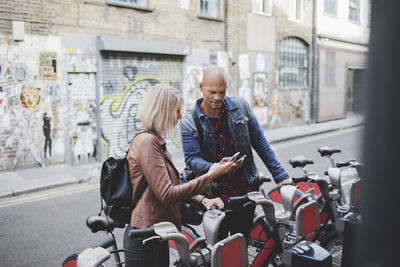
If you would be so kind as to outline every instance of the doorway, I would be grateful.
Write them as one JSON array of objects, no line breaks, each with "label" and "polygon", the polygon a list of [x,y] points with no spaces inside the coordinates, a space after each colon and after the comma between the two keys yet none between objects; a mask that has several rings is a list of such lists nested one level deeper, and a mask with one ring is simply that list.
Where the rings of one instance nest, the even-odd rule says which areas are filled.
[{"label": "doorway", "polygon": [[361,68],[348,68],[348,72],[347,95],[347,112],[350,113],[361,113],[363,110],[363,78],[365,74],[365,69]]}]

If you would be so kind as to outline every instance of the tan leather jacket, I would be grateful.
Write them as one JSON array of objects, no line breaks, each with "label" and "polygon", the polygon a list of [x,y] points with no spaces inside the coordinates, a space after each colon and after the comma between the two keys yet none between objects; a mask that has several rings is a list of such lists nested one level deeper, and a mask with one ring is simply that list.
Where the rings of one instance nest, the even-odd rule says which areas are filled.
[{"label": "tan leather jacket", "polygon": [[167,221],[174,223],[180,230],[181,224],[181,220],[180,207],[183,200],[191,199],[199,203],[203,196],[197,195],[210,189],[210,184],[203,176],[184,184],[179,184],[179,174],[172,162],[170,153],[166,150],[166,143],[164,139],[148,132],[144,132],[136,136],[131,144],[128,156],[129,168],[134,197],[138,189],[139,182],[143,179],[147,180],[148,186],[132,212],[130,225],[134,227],[141,228],[149,227],[158,222]]}]

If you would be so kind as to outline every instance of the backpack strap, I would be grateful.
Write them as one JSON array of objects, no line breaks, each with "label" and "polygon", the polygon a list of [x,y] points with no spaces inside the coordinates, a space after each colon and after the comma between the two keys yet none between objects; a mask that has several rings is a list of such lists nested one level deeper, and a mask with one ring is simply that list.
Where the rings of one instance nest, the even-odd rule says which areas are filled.
[{"label": "backpack strap", "polygon": [[[137,195],[136,193],[133,201],[130,206],[130,209],[133,210],[148,186],[148,182],[147,182],[146,178],[142,180],[139,185],[138,188]],[[142,130],[135,134],[135,135],[132,139],[131,143],[132,143],[135,137],[142,133],[148,133],[152,134],[150,132],[145,130]],[[124,157],[127,157],[130,147],[129,147],[126,153],[126,156]]]},{"label": "backpack strap", "polygon": [[203,129],[201,125],[200,121],[197,115],[195,108],[191,110],[191,114],[195,123],[196,127],[198,131],[198,134],[200,147],[201,149],[203,144],[204,138]]},{"label": "backpack strap", "polygon": [[130,147],[135,137],[142,133],[150,133],[150,132],[145,130],[141,130],[135,134],[131,141],[125,156],[125,158],[127,157]]}]

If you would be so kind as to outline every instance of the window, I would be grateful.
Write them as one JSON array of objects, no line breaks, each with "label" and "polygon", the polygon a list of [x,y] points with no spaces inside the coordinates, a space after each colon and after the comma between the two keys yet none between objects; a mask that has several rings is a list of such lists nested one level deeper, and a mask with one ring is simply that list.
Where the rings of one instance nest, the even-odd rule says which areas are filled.
[{"label": "window", "polygon": [[107,3],[110,4],[115,4],[123,6],[144,8],[148,8],[148,0],[107,0]]},{"label": "window", "polygon": [[289,37],[280,41],[278,45],[278,55],[279,87],[304,87],[308,86],[308,68],[309,64],[308,51],[308,47],[306,43],[302,40],[298,38],[294,37]]},{"label": "window", "polygon": [[270,15],[272,14],[271,9],[272,0],[252,0],[252,8],[253,12],[258,13],[264,14],[266,15]]},{"label": "window", "polygon": [[214,18],[219,18],[219,10],[220,5],[219,0],[200,0],[200,13],[202,16]]},{"label": "window", "polygon": [[359,23],[360,19],[360,0],[349,0],[349,21],[357,23]]},{"label": "window", "polygon": [[337,0],[324,0],[324,12],[328,14],[336,16],[337,14]]},{"label": "window", "polygon": [[303,17],[302,7],[303,1],[301,0],[290,0],[290,8],[289,19],[299,21],[301,21]]},{"label": "window", "polygon": [[336,66],[336,55],[335,51],[326,51],[325,54],[325,67],[324,82],[325,86],[335,86],[335,76]]}]

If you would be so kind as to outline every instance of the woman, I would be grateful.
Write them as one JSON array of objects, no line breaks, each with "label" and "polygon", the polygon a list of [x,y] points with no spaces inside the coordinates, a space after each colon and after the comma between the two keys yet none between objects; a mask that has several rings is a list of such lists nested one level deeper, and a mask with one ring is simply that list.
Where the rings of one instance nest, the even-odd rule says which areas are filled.
[{"label": "woman", "polygon": [[220,163],[214,163],[207,173],[185,184],[179,184],[179,174],[172,162],[171,157],[166,148],[166,144],[163,138],[168,130],[175,127],[181,117],[182,94],[176,89],[165,84],[157,84],[149,89],[139,107],[139,116],[142,122],[142,131],[136,135],[130,146],[128,157],[131,181],[134,195],[139,190],[145,178],[148,185],[133,211],[130,223],[125,230],[124,239],[125,258],[126,266],[169,266],[169,250],[168,243],[156,241],[142,244],[141,240],[131,239],[127,236],[130,228],[147,228],[158,222],[167,221],[174,223],[179,230],[181,226],[181,220],[180,207],[183,200],[190,199],[195,202],[201,203],[208,208],[215,203],[219,208],[223,208],[223,203],[221,199],[208,199],[199,194],[209,190],[211,181],[230,170],[236,156],[222,159]]}]

